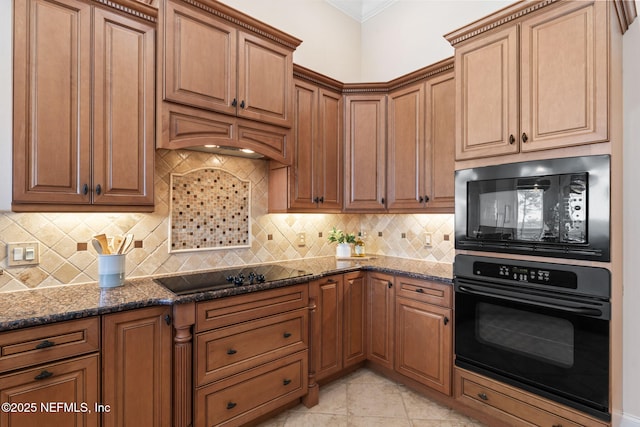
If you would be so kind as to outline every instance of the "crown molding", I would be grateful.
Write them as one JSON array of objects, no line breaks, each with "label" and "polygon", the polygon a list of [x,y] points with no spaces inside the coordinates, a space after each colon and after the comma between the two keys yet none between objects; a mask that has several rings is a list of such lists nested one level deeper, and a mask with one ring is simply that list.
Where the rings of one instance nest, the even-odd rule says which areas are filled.
[{"label": "crown molding", "polygon": [[342,92],[344,85],[343,83],[327,76],[297,64],[293,64],[293,72],[294,78],[306,81],[315,85],[325,87],[323,88],[338,92]]},{"label": "crown molding", "polygon": [[92,0],[93,2],[132,16],[154,23],[157,22],[158,13],[157,4],[157,0]]},{"label": "crown molding", "polygon": [[624,34],[636,18],[637,14],[636,1],[634,0],[612,0],[617,14],[618,20],[622,34]]}]

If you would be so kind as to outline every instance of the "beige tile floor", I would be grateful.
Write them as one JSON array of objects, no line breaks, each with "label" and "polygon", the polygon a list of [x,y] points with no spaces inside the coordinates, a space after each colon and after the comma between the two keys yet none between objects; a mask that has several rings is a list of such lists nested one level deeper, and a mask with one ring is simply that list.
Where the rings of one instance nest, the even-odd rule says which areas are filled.
[{"label": "beige tile floor", "polygon": [[320,403],[311,409],[301,405],[287,411],[272,419],[263,423],[258,427],[408,427],[484,427],[480,423],[432,401],[400,384],[379,375],[368,369],[364,368],[320,388]]}]

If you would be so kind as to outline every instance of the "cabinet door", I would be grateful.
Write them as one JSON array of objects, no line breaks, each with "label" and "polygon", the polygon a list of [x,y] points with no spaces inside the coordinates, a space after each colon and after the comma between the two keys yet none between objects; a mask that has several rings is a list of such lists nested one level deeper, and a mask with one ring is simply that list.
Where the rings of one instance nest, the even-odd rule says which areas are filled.
[{"label": "cabinet door", "polygon": [[426,158],[425,191],[423,195],[427,211],[446,212],[453,213],[454,209],[455,141],[455,86],[453,73],[449,73],[436,77],[426,82]]},{"label": "cabinet door", "polygon": [[91,118],[90,90],[91,76],[91,7],[83,2],[72,0],[62,0],[54,3],[43,0],[15,0],[14,5],[14,38],[13,91],[14,95],[13,198],[14,204],[44,202],[48,203],[81,204],[89,203]]},{"label": "cabinet door", "polygon": [[388,153],[387,174],[387,206],[390,211],[411,209],[417,210],[422,208],[424,201],[423,196],[427,193],[424,187],[425,179],[425,106],[424,102],[425,88],[424,83],[421,83],[399,90],[389,95],[388,140],[387,149]]},{"label": "cabinet door", "polygon": [[293,69],[292,51],[258,37],[239,31],[238,36],[238,84],[237,91],[238,107],[237,112],[238,116],[286,127],[291,127],[292,123],[291,111],[292,107]]},{"label": "cabinet door", "polygon": [[94,12],[94,89],[93,156],[93,204],[139,205],[153,205],[153,199],[155,138],[154,134],[155,112],[155,59],[155,31],[152,26],[96,8]]},{"label": "cabinet door", "polygon": [[313,281],[310,285],[309,296],[316,301],[317,312],[313,326],[312,348],[316,380],[320,380],[340,371],[342,367],[342,332],[343,328],[342,307],[344,283],[341,274],[320,280]]},{"label": "cabinet door", "polygon": [[396,344],[395,367],[396,371],[418,381],[423,384],[447,395],[451,395],[452,341],[452,331],[451,310],[405,298],[400,297],[396,298]]},{"label": "cabinet door", "polygon": [[316,181],[317,187],[316,194],[320,199],[319,209],[332,212],[342,210],[343,180],[343,99],[341,94],[323,89],[319,89],[319,98],[317,140],[316,147],[318,151],[315,168],[317,176]]},{"label": "cabinet door", "polygon": [[393,276],[379,273],[369,272],[367,278],[367,305],[368,309],[367,340],[367,359],[393,370],[394,320],[394,289]]},{"label": "cabinet door", "polygon": [[364,272],[349,273],[344,275],[344,314],[343,347],[344,368],[366,360],[366,284]]},{"label": "cabinet door", "polygon": [[294,156],[292,170],[293,175],[290,179],[289,184],[291,188],[290,209],[316,209],[314,198],[318,196],[315,190],[317,186],[317,175],[315,171],[316,160],[317,150],[315,150],[317,134],[317,122],[318,90],[316,86],[300,81],[296,81],[294,89],[294,125],[293,130]]},{"label": "cabinet door", "polygon": [[171,372],[172,330],[165,320],[165,316],[169,316],[170,307],[153,307],[107,315],[103,317],[103,379],[102,390],[103,402],[111,405],[111,410],[103,416],[103,426],[171,426]]},{"label": "cabinet door", "polygon": [[519,106],[518,89],[518,60],[517,27],[514,26],[479,38],[457,48],[455,54],[456,106],[456,159],[460,160],[514,153],[518,153],[518,110]]},{"label": "cabinet door", "polygon": [[[98,384],[99,380],[98,354],[40,366],[34,369],[26,369],[8,375],[0,376],[0,399],[1,403],[36,405],[37,407],[27,406],[24,411],[0,411],[0,426],[15,427],[64,426],[93,427],[99,426],[99,415],[95,405],[100,404]],[[59,403],[69,405],[60,407]]]},{"label": "cabinet door", "polygon": [[164,99],[209,110],[235,115],[236,111],[234,101],[237,97],[237,57],[237,31],[234,26],[214,18],[209,14],[184,5],[166,1],[164,28],[165,35],[164,40],[163,58],[159,58],[160,63],[164,59]]},{"label": "cabinet door", "polygon": [[608,140],[608,49],[607,2],[592,1],[588,2],[571,2],[525,20],[521,26],[521,128],[522,152],[604,141]]},{"label": "cabinet door", "polygon": [[386,167],[386,96],[352,95],[346,97],[346,116],[345,195],[345,210],[368,211],[385,211],[386,183],[385,173]]}]

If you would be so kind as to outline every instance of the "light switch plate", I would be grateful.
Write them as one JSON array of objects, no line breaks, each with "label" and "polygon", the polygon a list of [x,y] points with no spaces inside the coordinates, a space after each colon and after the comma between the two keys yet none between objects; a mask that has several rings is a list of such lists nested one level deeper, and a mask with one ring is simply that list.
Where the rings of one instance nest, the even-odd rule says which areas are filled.
[{"label": "light switch plate", "polygon": [[35,265],[39,264],[39,242],[29,242],[9,243],[7,246],[7,266],[10,267],[18,266]]},{"label": "light switch plate", "polygon": [[432,233],[430,232],[425,232],[424,235],[424,239],[425,247],[429,248],[432,247]]}]

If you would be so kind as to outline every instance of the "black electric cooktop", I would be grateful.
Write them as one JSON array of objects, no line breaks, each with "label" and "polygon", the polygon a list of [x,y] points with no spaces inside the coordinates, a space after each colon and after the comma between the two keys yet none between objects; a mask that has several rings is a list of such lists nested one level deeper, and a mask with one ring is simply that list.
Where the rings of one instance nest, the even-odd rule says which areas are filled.
[{"label": "black electric cooktop", "polygon": [[310,275],[311,273],[301,270],[274,265],[268,265],[224,270],[202,273],[195,273],[155,279],[159,283],[178,295],[184,295],[198,292],[211,291],[255,284],[264,283]]}]

